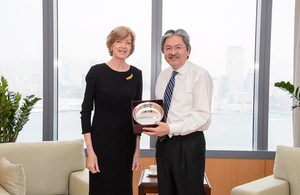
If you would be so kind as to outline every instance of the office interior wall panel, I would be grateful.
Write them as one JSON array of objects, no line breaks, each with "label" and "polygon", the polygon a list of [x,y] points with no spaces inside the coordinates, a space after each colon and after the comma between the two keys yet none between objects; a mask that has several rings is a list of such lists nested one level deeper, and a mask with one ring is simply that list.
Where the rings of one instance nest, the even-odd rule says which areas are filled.
[{"label": "office interior wall panel", "polygon": [[266,162],[266,174],[264,175],[268,176],[273,174],[274,162],[274,160],[272,159],[267,159],[265,160]]},{"label": "office interior wall panel", "polygon": [[229,159],[207,158],[206,161],[206,167],[205,171],[207,175],[209,181],[211,185],[211,189],[212,195],[227,195],[231,193],[232,188],[239,185],[261,178],[265,176],[265,159]]}]

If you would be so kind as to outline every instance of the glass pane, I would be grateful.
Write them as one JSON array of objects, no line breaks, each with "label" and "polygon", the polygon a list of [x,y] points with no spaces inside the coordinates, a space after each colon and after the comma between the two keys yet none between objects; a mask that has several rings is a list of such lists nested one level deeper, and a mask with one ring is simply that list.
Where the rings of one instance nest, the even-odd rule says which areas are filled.
[{"label": "glass pane", "polygon": [[276,145],[282,145],[293,146],[293,135],[292,114],[291,107],[293,103],[290,95],[278,88],[274,87],[275,82],[285,81],[285,82],[289,81],[293,84],[293,59],[294,25],[294,17],[295,1],[275,0],[277,1],[273,1],[272,22],[271,49],[270,83],[269,108],[269,125],[268,148],[270,150],[276,150]]},{"label": "glass pane", "polygon": [[[68,139],[83,138],[81,131],[80,115],[81,105],[85,88],[85,76],[92,65],[109,61],[111,59],[106,46],[106,38],[112,29],[118,26],[128,26],[136,33],[136,45],[134,53],[127,59],[127,63],[131,64],[142,70],[143,74],[143,99],[150,99],[151,46],[151,1],[130,0],[126,1],[112,0],[108,1],[88,0],[65,0],[59,2],[58,9],[59,19],[58,23],[59,41],[59,107],[58,136],[59,140]],[[141,148],[145,149],[149,147],[149,136],[142,134]]]},{"label": "glass pane", "polygon": [[[208,70],[212,77],[214,86],[213,93],[212,116],[212,123],[209,129],[205,132],[207,149],[237,149],[252,150],[253,87],[253,70],[255,35],[256,7],[256,1],[250,0],[213,0],[209,1],[201,0],[187,0],[183,4],[181,0],[163,0],[163,33],[169,29],[176,29],[180,28],[184,29],[189,33],[192,47],[189,60],[194,63]],[[169,66],[163,59],[163,69]]]},{"label": "glass pane", "polygon": [[[19,92],[22,96],[22,99],[29,95],[33,94],[38,97],[42,98],[43,93],[42,83],[43,85],[42,66],[42,57],[43,53],[42,42],[42,1],[22,0],[24,1],[0,1],[0,22],[1,26],[0,35],[0,51],[1,55],[0,62],[0,76],[4,76],[8,81],[9,91]],[[23,129],[19,133],[17,140],[17,142],[25,142],[42,141],[42,101],[39,101],[34,107],[29,117],[29,121],[25,124]]]}]

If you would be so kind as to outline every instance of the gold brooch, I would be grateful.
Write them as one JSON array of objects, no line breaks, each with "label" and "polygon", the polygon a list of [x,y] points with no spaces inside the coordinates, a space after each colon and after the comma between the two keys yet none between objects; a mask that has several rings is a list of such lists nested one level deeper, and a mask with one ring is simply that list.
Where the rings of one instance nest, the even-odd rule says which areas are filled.
[{"label": "gold brooch", "polygon": [[133,74],[130,75],[130,76],[126,78],[126,80],[130,80],[133,76]]}]

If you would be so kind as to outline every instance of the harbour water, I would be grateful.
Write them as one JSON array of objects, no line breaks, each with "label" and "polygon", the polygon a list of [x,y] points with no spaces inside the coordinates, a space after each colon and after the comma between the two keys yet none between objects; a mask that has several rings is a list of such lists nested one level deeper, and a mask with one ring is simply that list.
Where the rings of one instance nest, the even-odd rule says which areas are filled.
[{"label": "harbour water", "polygon": [[[221,113],[217,114],[215,112],[212,116],[212,122],[210,128],[205,133],[207,149],[210,150],[252,150],[252,113]],[[292,146],[293,142],[292,135],[292,113],[269,114],[269,150],[275,150],[277,145],[281,144],[284,145]],[[81,133],[80,111],[65,111],[63,112],[59,112],[58,119],[58,140],[64,140],[79,139],[84,137]],[[30,114],[30,119],[22,131],[21,131],[17,140],[19,142],[25,142],[42,141],[42,112],[35,112]],[[141,149],[149,149],[149,136],[142,134]]]}]

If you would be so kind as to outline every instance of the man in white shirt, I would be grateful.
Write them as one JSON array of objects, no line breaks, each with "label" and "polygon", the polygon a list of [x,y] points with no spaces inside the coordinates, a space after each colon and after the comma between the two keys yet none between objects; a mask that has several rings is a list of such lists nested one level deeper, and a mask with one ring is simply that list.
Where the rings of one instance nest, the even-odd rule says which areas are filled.
[{"label": "man in white shirt", "polygon": [[161,48],[167,62],[169,63],[170,67],[161,72],[156,83],[156,99],[164,99],[164,101],[167,117],[166,123],[162,122],[156,122],[157,128],[144,128],[144,133],[151,136],[159,136],[156,145],[156,157],[158,172],[158,187],[160,195],[206,195],[203,184],[205,165],[205,140],[203,132],[209,128],[211,121],[212,81],[210,74],[204,69],[194,64],[187,60],[190,54],[191,48],[189,35],[182,29],[175,30],[168,30],[162,38]]}]

